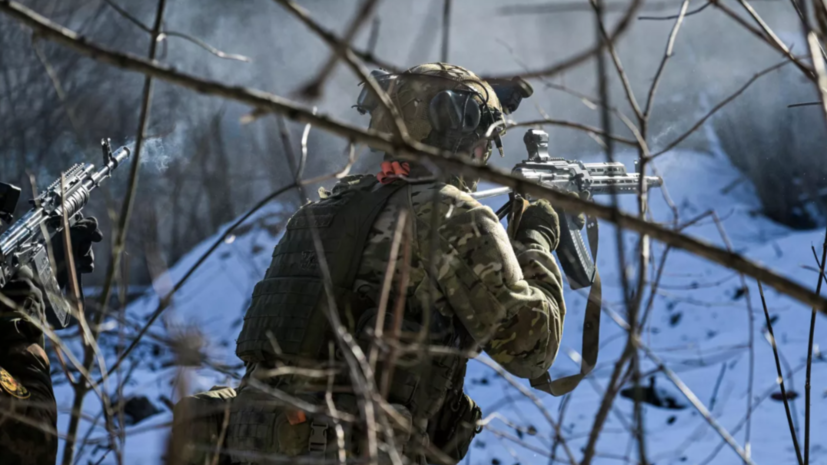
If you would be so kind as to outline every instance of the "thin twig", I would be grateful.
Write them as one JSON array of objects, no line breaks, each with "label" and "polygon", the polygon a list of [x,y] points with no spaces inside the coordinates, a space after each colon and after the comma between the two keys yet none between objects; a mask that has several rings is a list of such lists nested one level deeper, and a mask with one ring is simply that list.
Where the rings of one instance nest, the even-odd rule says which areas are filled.
[{"label": "thin twig", "polygon": [[[811,384],[812,364],[814,344],[814,335],[817,312],[814,308],[811,315],[809,332],[807,358],[806,378],[805,385],[805,419],[804,442],[804,461],[805,465],[809,464],[810,432],[811,406]],[[823,282],[825,281],[825,262],[827,259],[827,231],[826,229],[824,241],[822,245],[822,253],[819,268],[818,282],[816,288],[816,293],[820,294]]]},{"label": "thin twig", "polygon": [[592,7],[598,14],[598,28],[608,52],[613,61],[628,101],[633,111],[639,120],[643,118],[643,114],[632,89],[631,84],[625,72],[614,44],[614,38],[610,36],[606,29],[602,19],[602,10],[598,6],[597,0],[590,0]]},{"label": "thin twig", "polygon": [[[163,298],[159,299],[159,303],[155,310],[127,348],[123,351],[111,370],[115,370],[129,355],[137,346],[141,339],[165,309],[169,306],[172,301],[172,297],[188,280],[193,274],[204,262],[232,233],[239,226],[253,214],[275,198],[287,191],[296,187],[295,182],[279,189],[262,199],[222,233],[211,246],[170,290]],[[98,380],[95,384],[99,384],[102,380]]]},{"label": "thin twig", "polygon": [[[401,337],[401,332],[403,316],[407,300],[407,289],[409,284],[411,264],[411,240],[412,230],[410,227],[403,230],[403,248],[402,267],[398,285],[399,292],[397,294],[393,316],[393,325],[390,337],[392,341],[398,343]],[[391,344],[391,347],[386,359],[380,386],[380,391],[381,397],[387,400],[390,388],[390,382],[393,378],[393,373],[395,369],[398,355],[395,344]]]},{"label": "thin twig", "polygon": [[771,346],[773,350],[777,372],[777,381],[779,385],[787,418],[791,436],[799,465],[803,465],[803,460],[796,432],[794,425],[783,377],[777,344],[775,339],[771,321],[763,290],[762,283],[759,281],[757,282],[766,321],[767,328]]},{"label": "thin twig", "polygon": [[[374,341],[371,345],[369,357],[369,361],[371,368],[375,370],[379,346],[375,343],[383,337],[385,322],[390,294],[397,265],[398,254],[404,231],[406,226],[407,214],[407,210],[400,210],[396,222],[394,232],[392,238],[391,247],[379,296],[374,332]],[[405,292],[401,288],[399,292]]]},{"label": "thin twig", "polygon": [[786,56],[788,60],[792,62],[810,79],[815,79],[814,71],[796,57],[792,55],[789,49],[776,37],[774,39],[767,35],[767,31],[771,32],[768,27],[764,30],[758,29],[748,23],[736,13],[723,4],[722,0],[709,0],[713,5],[750,32],[758,38]]},{"label": "thin twig", "polygon": [[69,103],[56,71],[51,65],[47,58],[39,46],[36,35],[32,42],[32,47],[38,59],[44,68],[63,107],[72,128],[78,138],[78,143],[83,142],[81,128],[73,109]]},{"label": "thin twig", "polygon": [[[346,461],[346,456],[344,431],[341,422],[338,418],[338,412],[333,399],[333,387],[335,376],[332,372],[327,378],[327,387],[325,393],[325,399],[327,407],[333,414],[334,427],[337,440],[337,458],[340,465],[345,465]],[[332,366],[335,362],[335,349],[330,341],[328,347],[329,358],[328,363]]]},{"label": "thin twig", "polygon": [[[773,380],[771,386],[752,402],[747,413],[731,431],[732,435],[738,433],[743,426],[747,423],[753,411],[755,411],[762,402],[776,392],[777,386],[777,381]],[[706,465],[712,462],[716,456],[727,443],[723,441],[698,465]],[[803,362],[801,365],[788,371],[786,375],[788,378],[793,376],[797,372],[804,368],[805,364]]]},{"label": "thin twig", "polygon": [[769,26],[760,16],[747,0],[737,0],[759,26],[764,33],[767,39],[766,41],[775,48],[780,51],[791,61],[804,72],[805,76],[813,80],[817,79],[814,70],[805,65],[794,56],[789,49],[772,30]]},{"label": "thin twig", "polygon": [[[164,36],[171,37],[178,37],[193,43],[219,58],[244,62],[252,62],[252,59],[243,55],[227,53],[222,51],[195,37],[182,33],[174,31],[161,31],[157,40],[163,40]],[[148,33],[152,34],[153,30],[144,24],[112,0],[105,0],[103,1],[120,15],[135,25],[140,29]]]},{"label": "thin twig", "polygon": [[[636,19],[641,20],[669,20],[679,18],[680,14],[676,15],[662,16],[640,16]],[[700,7],[684,14],[684,18],[701,12],[709,6],[711,5],[711,2],[706,2]]]},{"label": "thin twig", "polygon": [[608,414],[611,409],[617,394],[622,386],[619,381],[623,370],[632,355],[635,348],[627,343],[627,345],[618,361],[616,362],[608,384],[607,385],[599,408],[590,431],[588,441],[584,451],[584,457],[581,463],[583,465],[589,465],[592,459],[595,455],[595,447]]},{"label": "thin twig", "polygon": [[[749,355],[747,397],[747,419],[745,433],[745,452],[747,456],[751,456],[751,411],[750,407],[754,393],[755,357],[755,313],[753,307],[749,288],[745,276],[739,273],[740,284],[745,294],[744,299],[748,315],[748,339]],[[714,221],[727,250],[733,251],[732,244],[721,220],[716,211],[712,209],[711,214]],[[759,289],[761,289],[759,280]]]},{"label": "thin twig", "polygon": [[[495,79],[509,79],[515,75],[519,75],[525,79],[553,76],[578,65],[579,65],[600,53],[606,46],[606,42],[600,42],[593,47],[543,69],[489,76],[481,76],[484,80]],[[613,42],[620,38],[625,32],[635,14],[643,3],[643,0],[633,0],[626,11],[624,15],[619,21],[612,32],[608,36],[608,42]]]},{"label": "thin twig", "polygon": [[[381,21],[379,17],[375,17],[372,22],[370,33],[368,40],[367,47],[367,53],[373,54],[375,52],[376,46],[378,42]],[[368,61],[363,58],[363,60]]]},{"label": "thin twig", "polygon": [[172,31],[163,31],[159,37],[160,41],[164,36],[171,37],[177,37],[188,41],[202,48],[213,55],[221,59],[237,61],[249,63],[253,61],[251,58],[244,55],[224,52],[197,38],[180,32]]},{"label": "thin twig", "polygon": [[787,108],[793,108],[807,106],[818,106],[822,105],[822,101],[817,101],[813,102],[806,102],[791,104],[787,105]]},{"label": "thin twig", "polygon": [[[659,370],[663,372],[672,383],[696,409],[707,422],[741,458],[747,465],[755,465],[753,461],[746,455],[744,450],[739,446],[730,433],[715,420],[709,411],[689,387],[685,385],[681,379],[639,338],[636,337],[633,342],[636,347],[643,350],[648,358],[658,366]],[[622,317],[604,301],[603,309],[620,328],[626,331],[631,330],[628,322]]]},{"label": "thin twig", "polygon": [[789,60],[784,61],[769,67],[755,74],[743,85],[735,92],[717,104],[699,120],[685,132],[670,143],[666,147],[651,155],[653,159],[662,155],[668,152],[674,148],[701,126],[718,111],[742,94],[747,88],[759,78],[788,64]]},{"label": "thin twig", "polygon": [[290,0],[274,0],[323,40],[351,69],[378,98],[380,106],[389,113],[394,124],[392,128],[394,134],[404,141],[408,138],[407,131],[403,120],[387,93],[359,60],[348,43],[339,40],[331,33],[322,27],[319,23],[312,19],[308,12]]},{"label": "thin twig", "polygon": [[[345,33],[340,40],[341,45],[350,46],[356,35],[363,25],[372,15],[378,3],[378,0],[364,0],[356,15],[347,28]],[[300,91],[303,95],[309,98],[317,98],[321,95],[324,84],[334,69],[342,53],[333,53],[324,64],[315,78]]]},{"label": "thin twig", "polygon": [[[678,32],[680,28],[684,18],[687,14],[689,0],[683,0],[682,4],[668,39],[665,51],[651,84],[643,113],[647,122],[651,116],[651,112],[655,94],[667,61],[671,58]],[[707,2],[704,7],[709,5]]]},{"label": "thin twig", "polygon": [[754,465],[754,462],[746,455],[744,450],[737,444],[732,436],[713,418],[711,414],[697,397],[677,376],[673,371],[664,365],[663,361],[659,358],[647,347],[641,344],[640,346],[652,361],[662,367],[664,373],[667,377],[681,392],[685,396],[701,415],[731,447],[741,458],[745,463]]},{"label": "thin twig", "polygon": [[219,461],[221,457],[221,452],[223,448],[224,439],[229,426],[230,420],[230,415],[231,403],[226,401],[226,405],[224,411],[223,418],[219,435],[216,440],[215,451],[211,461],[210,460],[210,465],[219,465]]},{"label": "thin twig", "polygon": [[523,122],[507,122],[505,128],[526,127],[534,127],[547,125],[565,127],[579,130],[630,146],[639,147],[638,141],[611,134],[607,134],[605,131],[595,127],[579,123],[565,120],[560,120],[548,118],[527,121]]},{"label": "thin twig", "polygon": [[451,14],[452,0],[443,0],[442,29],[442,38],[440,60],[443,63],[448,63],[449,55],[449,49],[450,45],[449,41],[450,37],[450,26]]},{"label": "thin twig", "polygon": [[727,369],[727,363],[721,363],[721,369],[715,383],[709,404],[709,408],[710,412],[713,412],[717,398],[718,392],[723,379]]}]

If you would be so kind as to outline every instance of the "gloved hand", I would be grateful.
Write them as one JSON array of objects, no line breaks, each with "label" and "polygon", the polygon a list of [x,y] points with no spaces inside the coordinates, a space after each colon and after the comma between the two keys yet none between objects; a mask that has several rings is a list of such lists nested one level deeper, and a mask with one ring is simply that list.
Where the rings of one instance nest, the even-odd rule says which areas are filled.
[{"label": "gloved hand", "polygon": [[[95,217],[89,217],[78,220],[75,225],[70,228],[70,235],[72,246],[72,253],[75,266],[76,272],[82,274],[91,273],[94,269],[94,255],[91,244],[99,242],[104,238],[98,226],[98,223]],[[56,235],[52,242],[54,255],[57,267],[56,274],[56,278],[59,286],[63,289],[67,285],[69,278],[66,262],[65,248],[63,238]]]},{"label": "gloved hand", "polygon": [[521,216],[518,224],[514,233],[514,239],[528,246],[532,245],[536,245],[550,252],[555,250],[559,243],[560,232],[558,215],[547,200],[541,199],[527,206]]},{"label": "gloved hand", "polygon": [[22,314],[24,313],[39,321],[44,321],[45,306],[42,292],[33,282],[32,274],[29,268],[25,267],[19,270],[16,276],[5,285],[0,291],[4,298],[0,299],[0,338],[4,343],[24,338],[29,339],[40,337],[41,331],[25,319]]}]

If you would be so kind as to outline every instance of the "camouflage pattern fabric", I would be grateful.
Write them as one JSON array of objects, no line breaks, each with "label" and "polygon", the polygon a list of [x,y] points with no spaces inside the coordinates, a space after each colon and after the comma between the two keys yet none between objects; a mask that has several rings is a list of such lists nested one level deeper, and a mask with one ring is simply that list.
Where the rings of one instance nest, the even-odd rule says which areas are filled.
[{"label": "camouflage pattern fabric", "polygon": [[[406,293],[411,311],[428,308],[432,299],[439,313],[448,316],[455,316],[477,344],[508,371],[518,377],[527,378],[536,377],[549,369],[556,355],[561,337],[565,312],[561,274],[551,252],[541,241],[511,242],[493,211],[454,186],[442,183],[411,184],[397,195],[406,196],[415,221],[409,286]],[[380,215],[369,238],[354,290],[378,289],[386,267],[399,206],[392,202]],[[438,286],[433,297],[429,296],[428,273],[430,256],[435,257],[436,281]],[[432,227],[437,229],[437,242],[433,251],[431,247]],[[432,218],[438,218],[439,224],[431,225]]]}]

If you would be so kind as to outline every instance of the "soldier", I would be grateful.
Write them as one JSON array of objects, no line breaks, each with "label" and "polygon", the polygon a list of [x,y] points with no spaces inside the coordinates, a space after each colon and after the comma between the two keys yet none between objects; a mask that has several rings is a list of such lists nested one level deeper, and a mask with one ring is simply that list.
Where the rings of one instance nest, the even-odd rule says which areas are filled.
[{"label": "soldier", "polygon": [[[320,191],[321,200],[304,206],[290,219],[264,279],[257,284],[237,342],[237,353],[248,369],[239,389],[219,388],[186,399],[177,406],[174,437],[189,441],[188,463],[203,463],[221,437],[226,437],[224,463],[250,464],[272,454],[337,460],[342,438],[349,459],[366,455],[364,420],[339,425],[330,417],[325,395],[330,390],[337,411],[360,417],[360,398],[349,377],[345,349],[335,341],[337,328],[352,335],[364,354],[380,352],[372,380],[404,424],[394,423],[394,435],[380,434],[380,442],[390,441],[412,463],[459,463],[473,438],[482,412],[462,390],[468,354],[481,348],[506,370],[521,378],[535,378],[547,372],[559,349],[565,312],[561,274],[552,255],[559,241],[558,218],[547,201],[539,201],[525,207],[519,225],[510,225],[510,238],[493,211],[471,197],[478,180],[453,174],[443,183],[423,166],[386,157],[378,174],[346,177],[329,192]],[[504,114],[532,93],[525,81],[515,81],[511,93],[496,88],[460,66],[438,63],[418,66],[396,76],[374,73],[399,111],[412,139],[486,163],[492,152],[492,137],[499,144]],[[363,91],[356,108],[371,115],[370,128],[391,133],[394,121],[369,91]],[[383,298],[383,285],[400,220],[402,240],[388,298]],[[337,371],[330,387],[326,376],[285,375],[282,367],[329,368]],[[343,327],[331,328],[326,312],[333,312]],[[296,398],[316,407],[314,412],[297,408]],[[387,449],[380,454],[380,463],[388,463]],[[426,346],[442,347],[440,351],[424,350]]]},{"label": "soldier", "polygon": [[[50,362],[45,350],[43,332],[20,313],[25,314],[45,324],[45,306],[42,290],[36,285],[30,269],[24,267],[0,291],[3,297],[0,301],[0,462],[4,465],[55,465],[58,441],[56,428],[57,412],[50,374]],[[92,244],[103,239],[95,218],[80,219],[71,230],[72,245],[76,268],[79,273],[93,272],[94,264]],[[57,276],[59,285],[64,289],[68,278],[63,260],[64,254],[61,240],[54,243],[54,255],[58,263]]]}]

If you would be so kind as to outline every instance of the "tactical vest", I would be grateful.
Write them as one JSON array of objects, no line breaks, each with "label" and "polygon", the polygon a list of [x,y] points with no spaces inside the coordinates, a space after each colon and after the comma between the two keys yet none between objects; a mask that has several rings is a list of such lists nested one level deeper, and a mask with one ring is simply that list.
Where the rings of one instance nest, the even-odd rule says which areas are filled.
[{"label": "tactical vest", "polygon": [[[278,358],[283,360],[318,359],[332,337],[326,315],[328,301],[316,246],[321,247],[332,285],[334,300],[340,313],[353,310],[352,288],[369,232],[377,216],[381,212],[389,197],[406,184],[398,181],[387,185],[380,185],[375,178],[364,178],[356,185],[322,200],[302,207],[288,222],[284,236],[274,250],[271,264],[263,280],[256,284],[251,304],[246,313],[236,349],[237,356],[247,362],[261,362]],[[360,319],[357,315],[342,321],[352,321]]]},{"label": "tactical vest", "polygon": [[[264,277],[256,286],[237,343],[236,354],[245,362],[294,361],[298,364],[328,359],[328,342],[334,340],[326,315],[328,302],[316,249],[321,244],[332,284],[334,300],[342,322],[366,351],[372,341],[367,332],[376,325],[376,294],[366,301],[352,291],[371,228],[391,197],[408,183],[400,181],[381,186],[374,177],[367,177],[330,197],[303,207],[288,221],[285,234],[274,250],[271,264]],[[421,435],[430,435],[434,445],[443,446],[435,437],[447,441],[446,453],[460,460],[473,436],[473,429],[464,432],[456,427],[467,417],[472,425],[479,416],[479,410],[462,391],[467,359],[451,354],[427,354],[419,352],[401,355],[395,364],[387,402],[404,406],[410,411]],[[423,320],[428,321],[428,338],[425,343],[462,350],[471,341],[462,325],[435,310],[426,319],[421,318],[425,311],[408,302],[401,325],[404,334],[418,334]],[[395,196],[393,201],[405,207],[407,196]],[[336,379],[336,385],[349,384],[346,374]],[[383,376],[381,362],[375,374],[378,382]],[[458,433],[466,439],[453,440]],[[386,316],[386,324],[390,324],[390,316]]]}]

